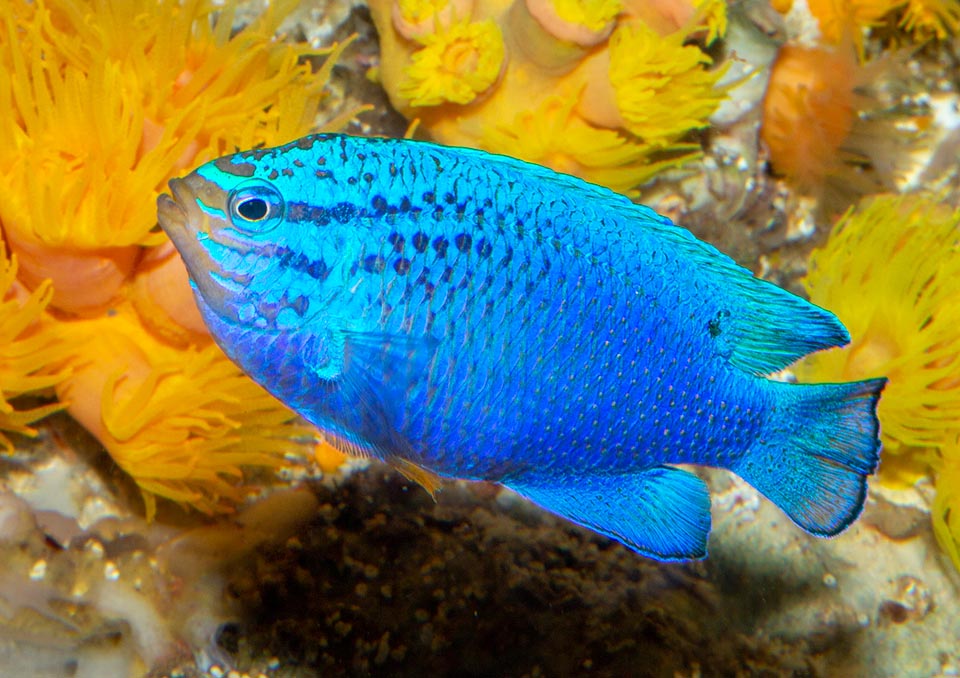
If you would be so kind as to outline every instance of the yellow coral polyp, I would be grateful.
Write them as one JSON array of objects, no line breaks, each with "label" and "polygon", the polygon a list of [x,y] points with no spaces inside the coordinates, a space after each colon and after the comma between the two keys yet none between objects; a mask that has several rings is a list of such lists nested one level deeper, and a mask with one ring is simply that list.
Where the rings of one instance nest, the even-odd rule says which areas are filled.
[{"label": "yellow coral polyp", "polygon": [[[233,13],[229,3],[210,21],[216,5],[208,0],[137,0],[71,3],[64,0],[38,0],[27,8],[8,2],[0,12],[5,40],[0,52],[5,67],[0,75],[0,105],[14,114],[4,116],[0,132],[0,184],[8,198],[0,207],[0,215],[7,227],[27,233],[43,243],[85,248],[157,244],[164,239],[154,228],[156,221],[152,199],[176,170],[222,154],[238,146],[249,147],[303,131],[319,99],[325,79],[313,77],[309,65],[298,62],[311,49],[276,42],[274,34],[285,7],[267,13],[257,23],[231,35]],[[288,10],[295,2],[281,2]]]},{"label": "yellow coral polyp", "polygon": [[617,16],[623,9],[623,3],[619,0],[595,0],[591,2],[584,2],[580,0],[552,0],[553,9],[559,17],[569,23],[583,26],[591,31],[598,32],[603,31],[611,21],[615,20]]},{"label": "yellow coral polyp", "polygon": [[943,463],[936,481],[936,496],[932,507],[931,516],[935,535],[942,548],[950,557],[956,568],[960,571],[960,438],[952,444],[945,447],[943,453]]},{"label": "yellow coral polyp", "polygon": [[704,41],[707,45],[722,37],[726,34],[728,24],[727,11],[727,4],[725,0],[694,0],[694,6],[696,10],[700,25],[706,27],[707,32]]},{"label": "yellow coral polyp", "polygon": [[[68,346],[54,329],[50,320],[43,317],[43,312],[50,300],[52,292],[50,283],[41,284],[30,295],[16,287],[17,264],[15,258],[8,258],[0,246],[0,430],[31,436],[37,433],[30,425],[63,406],[57,403],[21,410],[16,409],[9,401],[22,395],[51,388],[64,378],[64,367]],[[12,441],[0,432],[0,446],[8,452],[14,451]]]},{"label": "yellow coral polyp", "polygon": [[[636,188],[667,168],[679,165],[685,158],[681,156],[660,160],[651,159],[651,148],[613,130],[598,128],[584,121],[573,110],[576,97],[549,96],[535,109],[518,113],[515,118],[483,129],[480,144],[481,148],[552,167],[557,170],[582,177],[592,182],[608,186],[622,193],[635,194]],[[677,146],[674,150],[691,150],[685,146]]]},{"label": "yellow coral polyp", "polygon": [[816,353],[797,365],[797,371],[805,380],[844,381],[884,375],[890,379],[877,408],[887,457],[896,473],[886,473],[886,461],[881,466],[881,480],[894,481],[904,475],[902,466],[912,464],[916,475],[924,473],[936,451],[954,442],[960,433],[960,284],[960,211],[938,203],[933,197],[881,196],[869,199],[840,219],[826,245],[812,254],[805,286],[813,302],[835,312],[851,333],[852,343],[846,348]]},{"label": "yellow coral polyp", "polygon": [[296,416],[242,373],[214,344],[179,351],[158,341],[140,325],[133,310],[123,306],[115,316],[71,323],[70,334],[79,347],[72,374],[57,387],[60,398],[69,404],[68,411],[100,440],[117,464],[135,480],[142,491],[148,517],[152,517],[156,509],[155,496],[165,497],[209,513],[229,510],[248,490],[239,483],[243,467],[277,468],[284,463],[284,455],[299,450],[307,455],[314,438],[311,428],[300,424]]},{"label": "yellow coral polyp", "polygon": [[817,20],[823,42],[837,46],[845,41],[852,41],[862,53],[863,30],[876,26],[884,16],[904,5],[907,0],[806,0],[810,11]]},{"label": "yellow coral polyp", "polygon": [[654,148],[665,148],[690,131],[707,126],[709,116],[713,114],[725,96],[725,92],[716,86],[725,69],[708,70],[711,59],[696,46],[684,44],[685,38],[680,32],[664,38],[641,24],[619,26],[611,38],[609,78],[615,92],[616,104],[626,129]]},{"label": "yellow coral polyp", "polygon": [[412,106],[434,106],[444,103],[469,104],[496,82],[503,66],[505,55],[503,37],[498,26],[491,20],[478,22],[453,24],[449,29],[424,36],[422,48],[413,54],[410,62],[398,87],[399,94],[410,101]]},{"label": "yellow coral polyp", "polygon": [[934,37],[939,40],[943,40],[958,33],[960,29],[960,2],[956,0],[908,0],[900,25],[909,32],[920,37]]},{"label": "yellow coral polyp", "polygon": [[419,23],[431,19],[449,7],[452,2],[449,0],[396,0],[397,11],[404,20],[411,23]]}]

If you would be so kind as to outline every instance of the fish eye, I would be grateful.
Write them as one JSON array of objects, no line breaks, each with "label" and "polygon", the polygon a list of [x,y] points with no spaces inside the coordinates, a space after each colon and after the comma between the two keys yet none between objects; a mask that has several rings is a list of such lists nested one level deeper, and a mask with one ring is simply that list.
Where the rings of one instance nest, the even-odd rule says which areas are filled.
[{"label": "fish eye", "polygon": [[284,201],[278,189],[268,182],[256,179],[242,183],[230,193],[227,204],[230,220],[233,226],[239,230],[250,233],[260,233],[265,232],[275,227],[282,221],[284,210]]}]

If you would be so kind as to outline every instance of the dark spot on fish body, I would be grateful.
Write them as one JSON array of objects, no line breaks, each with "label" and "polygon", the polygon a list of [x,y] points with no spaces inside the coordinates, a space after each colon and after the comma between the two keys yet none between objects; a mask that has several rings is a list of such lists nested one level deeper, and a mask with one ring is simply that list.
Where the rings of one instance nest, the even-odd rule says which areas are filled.
[{"label": "dark spot on fish body", "polygon": [[363,180],[368,184],[372,184],[374,180],[374,177],[372,173],[367,172],[362,175]]},{"label": "dark spot on fish body", "polygon": [[434,210],[432,215],[434,220],[438,222],[443,221],[445,217],[445,213],[443,208],[438,206]]},{"label": "dark spot on fish body", "polygon": [[346,224],[356,219],[359,211],[356,205],[348,202],[341,202],[334,206],[330,211],[332,217],[342,224]]},{"label": "dark spot on fish body", "polygon": [[373,209],[373,217],[382,217],[386,212],[388,208],[388,204],[386,200],[383,196],[378,194],[372,197],[371,201],[371,205]]},{"label": "dark spot on fish body", "polygon": [[234,162],[232,158],[228,157],[223,157],[214,161],[214,165],[219,170],[225,173],[245,177],[252,177],[256,171],[256,166],[251,163],[242,163]]},{"label": "dark spot on fish body", "polygon": [[400,234],[396,232],[391,232],[387,239],[387,240],[393,247],[394,251],[398,253],[402,253],[404,249],[405,245],[405,241],[404,237]]},{"label": "dark spot on fish body", "polygon": [[411,267],[410,259],[402,258],[398,258],[394,263],[394,269],[398,275],[404,275],[408,273]]},{"label": "dark spot on fish body", "polygon": [[332,172],[328,170],[315,170],[315,177],[318,179],[328,179],[332,177]]},{"label": "dark spot on fish body", "polygon": [[307,266],[306,271],[309,276],[317,280],[323,281],[329,276],[330,270],[323,259],[319,259],[312,262]]},{"label": "dark spot on fish body", "polygon": [[268,176],[268,179],[272,181],[277,179],[278,177],[279,179],[279,172],[275,169],[274,168]]},{"label": "dark spot on fish body", "polygon": [[398,175],[399,171],[395,163],[390,161],[388,168],[388,173],[390,177],[395,177]]},{"label": "dark spot on fish body", "polygon": [[407,196],[402,196],[399,206],[399,212],[408,212],[412,210],[412,204]]},{"label": "dark spot on fish body", "polygon": [[455,235],[454,241],[456,248],[462,253],[468,253],[472,245],[472,238],[469,234],[463,233]]},{"label": "dark spot on fish body", "polygon": [[429,239],[427,235],[421,231],[417,231],[412,237],[411,241],[416,252],[421,253],[425,252],[429,243]]},{"label": "dark spot on fish body", "polygon": [[423,285],[429,283],[429,278],[430,272],[428,268],[424,267],[420,273],[415,281],[415,285]]},{"label": "dark spot on fish body", "polygon": [[284,176],[289,178],[294,176],[294,171],[289,168],[283,168],[282,173]]},{"label": "dark spot on fish body", "polygon": [[348,184],[352,186],[354,186],[358,184],[358,179],[352,176],[347,179]]},{"label": "dark spot on fish body", "polygon": [[477,253],[480,258],[488,258],[491,254],[493,250],[493,247],[486,238],[482,238],[477,242],[476,249]]},{"label": "dark spot on fish body", "polygon": [[429,204],[434,204],[436,197],[434,192],[428,191],[422,194],[422,199],[424,203]]},{"label": "dark spot on fish body", "polygon": [[444,283],[449,283],[452,277],[453,271],[452,267],[447,266],[444,270],[439,279]]},{"label": "dark spot on fish body", "polygon": [[298,159],[294,159],[293,162],[294,166],[299,167],[297,168],[302,168],[305,166],[303,162],[302,161]]},{"label": "dark spot on fish body", "polygon": [[380,273],[385,269],[386,263],[385,259],[379,255],[367,255],[362,262],[362,266],[365,271],[373,273]]},{"label": "dark spot on fish body", "polygon": [[436,253],[437,258],[445,258],[448,250],[449,242],[444,236],[439,236],[433,240],[432,245],[433,248]]},{"label": "dark spot on fish body", "polygon": [[444,196],[444,202],[449,205],[455,204],[456,200],[456,196],[451,192],[447,192]]}]

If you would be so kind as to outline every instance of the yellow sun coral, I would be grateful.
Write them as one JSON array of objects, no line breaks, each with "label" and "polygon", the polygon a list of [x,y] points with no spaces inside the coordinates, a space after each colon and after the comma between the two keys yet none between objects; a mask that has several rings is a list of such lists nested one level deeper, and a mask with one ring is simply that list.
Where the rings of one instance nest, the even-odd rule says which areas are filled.
[{"label": "yellow sun coral", "polygon": [[410,100],[411,106],[431,106],[446,102],[458,104],[468,104],[494,84],[500,74],[504,59],[504,43],[500,30],[492,20],[479,22],[454,24],[450,29],[425,35],[422,39],[423,47],[412,55],[410,64],[405,71],[405,77],[398,85],[400,95]]},{"label": "yellow sun coral", "polygon": [[[691,41],[720,34],[725,28],[725,6],[722,0],[676,0],[672,9],[682,6],[684,28],[662,35],[645,25],[635,13],[640,2],[613,0],[583,4],[566,0],[476,0],[469,9],[473,22],[412,39],[396,24],[402,0],[374,0],[369,4],[382,41],[379,75],[394,107],[410,119],[416,118],[428,137],[443,144],[477,147],[538,162],[630,194],[665,168],[678,166],[697,156],[700,146],[684,137],[704,126],[727,92],[716,86],[725,68],[710,68],[711,60]],[[492,36],[484,47],[480,26]]]},{"label": "yellow sun coral", "polygon": [[148,518],[152,518],[156,509],[155,495],[190,505],[207,513],[228,510],[248,491],[237,483],[244,467],[276,468],[284,464],[284,455],[302,446],[301,452],[308,455],[314,441],[312,428],[299,424],[296,416],[243,374],[214,344],[180,351],[157,340],[141,326],[133,310],[125,306],[109,317],[70,323],[66,331],[79,348],[73,360],[73,373],[56,387],[59,397],[68,404],[68,412],[98,438],[120,467],[136,481],[142,491]]},{"label": "yellow sun coral", "polygon": [[934,37],[939,40],[943,40],[950,36],[955,35],[960,31],[960,0],[908,0],[900,26],[914,35],[922,38],[929,37]]},{"label": "yellow sun coral", "polygon": [[8,258],[0,245],[0,447],[11,453],[14,445],[1,431],[8,431],[30,436],[37,434],[29,425],[63,406],[56,403],[24,410],[16,410],[8,400],[26,394],[50,388],[64,378],[63,367],[67,353],[68,346],[51,327],[51,321],[42,317],[43,310],[49,303],[52,291],[49,281],[39,286],[30,295],[17,288],[16,276],[17,266],[15,258]]},{"label": "yellow sun coral", "polygon": [[933,527],[939,542],[960,570],[960,348],[960,211],[939,202],[932,196],[902,196],[878,196],[865,201],[840,219],[825,247],[812,253],[805,285],[812,301],[834,311],[849,330],[853,341],[848,347],[815,354],[797,365],[795,370],[804,380],[843,381],[886,375],[890,379],[878,406],[884,450],[878,480],[892,486],[910,485],[921,477],[933,474],[937,493],[932,510]]},{"label": "yellow sun coral", "polygon": [[0,188],[5,196],[0,213],[10,248],[21,256],[22,279],[31,286],[48,277],[54,279],[54,306],[81,313],[97,313],[115,299],[117,291],[133,270],[140,245],[158,245],[164,238],[156,229],[153,199],[175,171],[233,150],[297,136],[309,130],[325,82],[300,58],[314,49],[278,42],[273,35],[284,13],[296,4],[290,0],[278,3],[255,24],[233,33],[233,5],[219,7],[211,0],[137,0],[106,2],[39,1],[3,3],[0,12],[0,109],[9,112],[0,117]]},{"label": "yellow sun coral", "polygon": [[[596,127],[585,122],[573,110],[576,99],[572,97],[557,96],[547,98],[538,108],[520,112],[512,120],[507,119],[496,125],[484,128],[481,132],[479,146],[485,149],[552,167],[560,171],[580,176],[592,182],[608,186],[620,192],[630,194],[635,193],[635,188],[665,169],[681,164],[688,157],[682,155],[657,160],[651,159],[651,149],[613,130]],[[694,147],[677,145],[674,149],[691,153]]]},{"label": "yellow sun coral", "polygon": [[867,200],[840,220],[826,245],[811,255],[809,273],[804,283],[812,301],[834,311],[849,330],[853,340],[849,347],[814,354],[796,367],[802,378],[823,381],[843,381],[886,375],[890,381],[878,406],[885,452],[879,479],[888,482],[909,481],[936,464],[937,451],[952,443],[960,433],[960,284],[960,212],[926,196],[882,196]]},{"label": "yellow sun coral", "polygon": [[666,148],[691,130],[705,127],[709,118],[724,98],[724,91],[716,86],[725,69],[708,70],[704,68],[711,61],[697,46],[685,45],[685,38],[680,32],[662,39],[650,29],[640,25],[619,27],[611,37],[609,51],[610,57],[609,80],[616,94],[616,103],[626,129],[654,148]]},{"label": "yellow sun coral", "polygon": [[610,22],[614,20],[623,9],[623,3],[619,0],[595,0],[591,2],[583,2],[579,0],[553,0],[553,6],[558,16],[568,22],[582,25],[593,31],[600,31]]},{"label": "yellow sun coral", "polygon": [[937,478],[936,488],[937,492],[932,509],[932,519],[934,531],[939,543],[952,560],[956,568],[960,571],[960,438],[952,444],[946,447],[943,454],[943,464]]},{"label": "yellow sun coral", "polygon": [[[274,1],[257,21],[237,30],[233,3],[214,0],[17,0],[0,4],[0,186],[7,198],[0,206],[4,237],[20,259],[19,281],[35,291],[21,298],[21,315],[12,302],[3,306],[0,327],[15,339],[9,349],[27,369],[33,347],[48,369],[57,357],[73,369],[55,388],[71,414],[97,436],[116,461],[140,485],[149,516],[159,495],[210,512],[226,510],[247,491],[238,484],[243,467],[278,467],[287,452],[309,453],[314,437],[290,412],[246,377],[213,345],[196,311],[183,266],[156,227],[155,198],[171,177],[188,167],[239,148],[273,145],[310,132],[334,62],[344,45],[320,51],[330,56],[317,73],[304,57],[318,50],[286,42],[274,35],[283,16],[297,5],[295,0]],[[55,356],[34,334],[14,332],[26,311],[36,314],[50,297],[52,279],[57,335],[69,338],[70,354]],[[6,398],[25,388],[55,385],[53,377],[38,369],[0,383]],[[47,410],[17,413],[0,407],[0,426],[28,433],[27,424]]]},{"label": "yellow sun coral", "polygon": [[852,41],[862,54],[863,31],[877,25],[884,16],[905,4],[906,0],[806,0],[810,11],[817,19],[823,41],[828,44],[839,45],[845,41]]}]

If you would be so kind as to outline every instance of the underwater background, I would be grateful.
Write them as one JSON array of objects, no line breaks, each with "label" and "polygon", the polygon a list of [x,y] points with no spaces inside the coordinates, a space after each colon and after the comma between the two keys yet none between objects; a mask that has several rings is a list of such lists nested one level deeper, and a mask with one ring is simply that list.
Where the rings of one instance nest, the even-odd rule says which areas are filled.
[{"label": "underwater background", "polygon": [[[0,676],[952,676],[960,673],[960,222],[957,151],[960,147],[959,0],[541,0],[256,1],[172,0],[1,0],[0,13],[0,223],[4,243],[0,272],[0,600]],[[232,150],[277,145],[317,130],[427,139],[512,155],[608,186],[670,217],[750,269],[836,313],[853,336],[849,346],[812,355],[780,376],[803,381],[842,381],[886,375],[890,380],[879,407],[884,448],[863,516],[843,534],[828,541],[807,535],[749,486],[728,472],[697,469],[711,487],[714,528],[706,561],[661,564],[544,512],[495,485],[447,482],[437,498],[385,466],[344,457],[225,358],[202,325],[178,254],[157,227],[156,199],[171,179]]]}]

